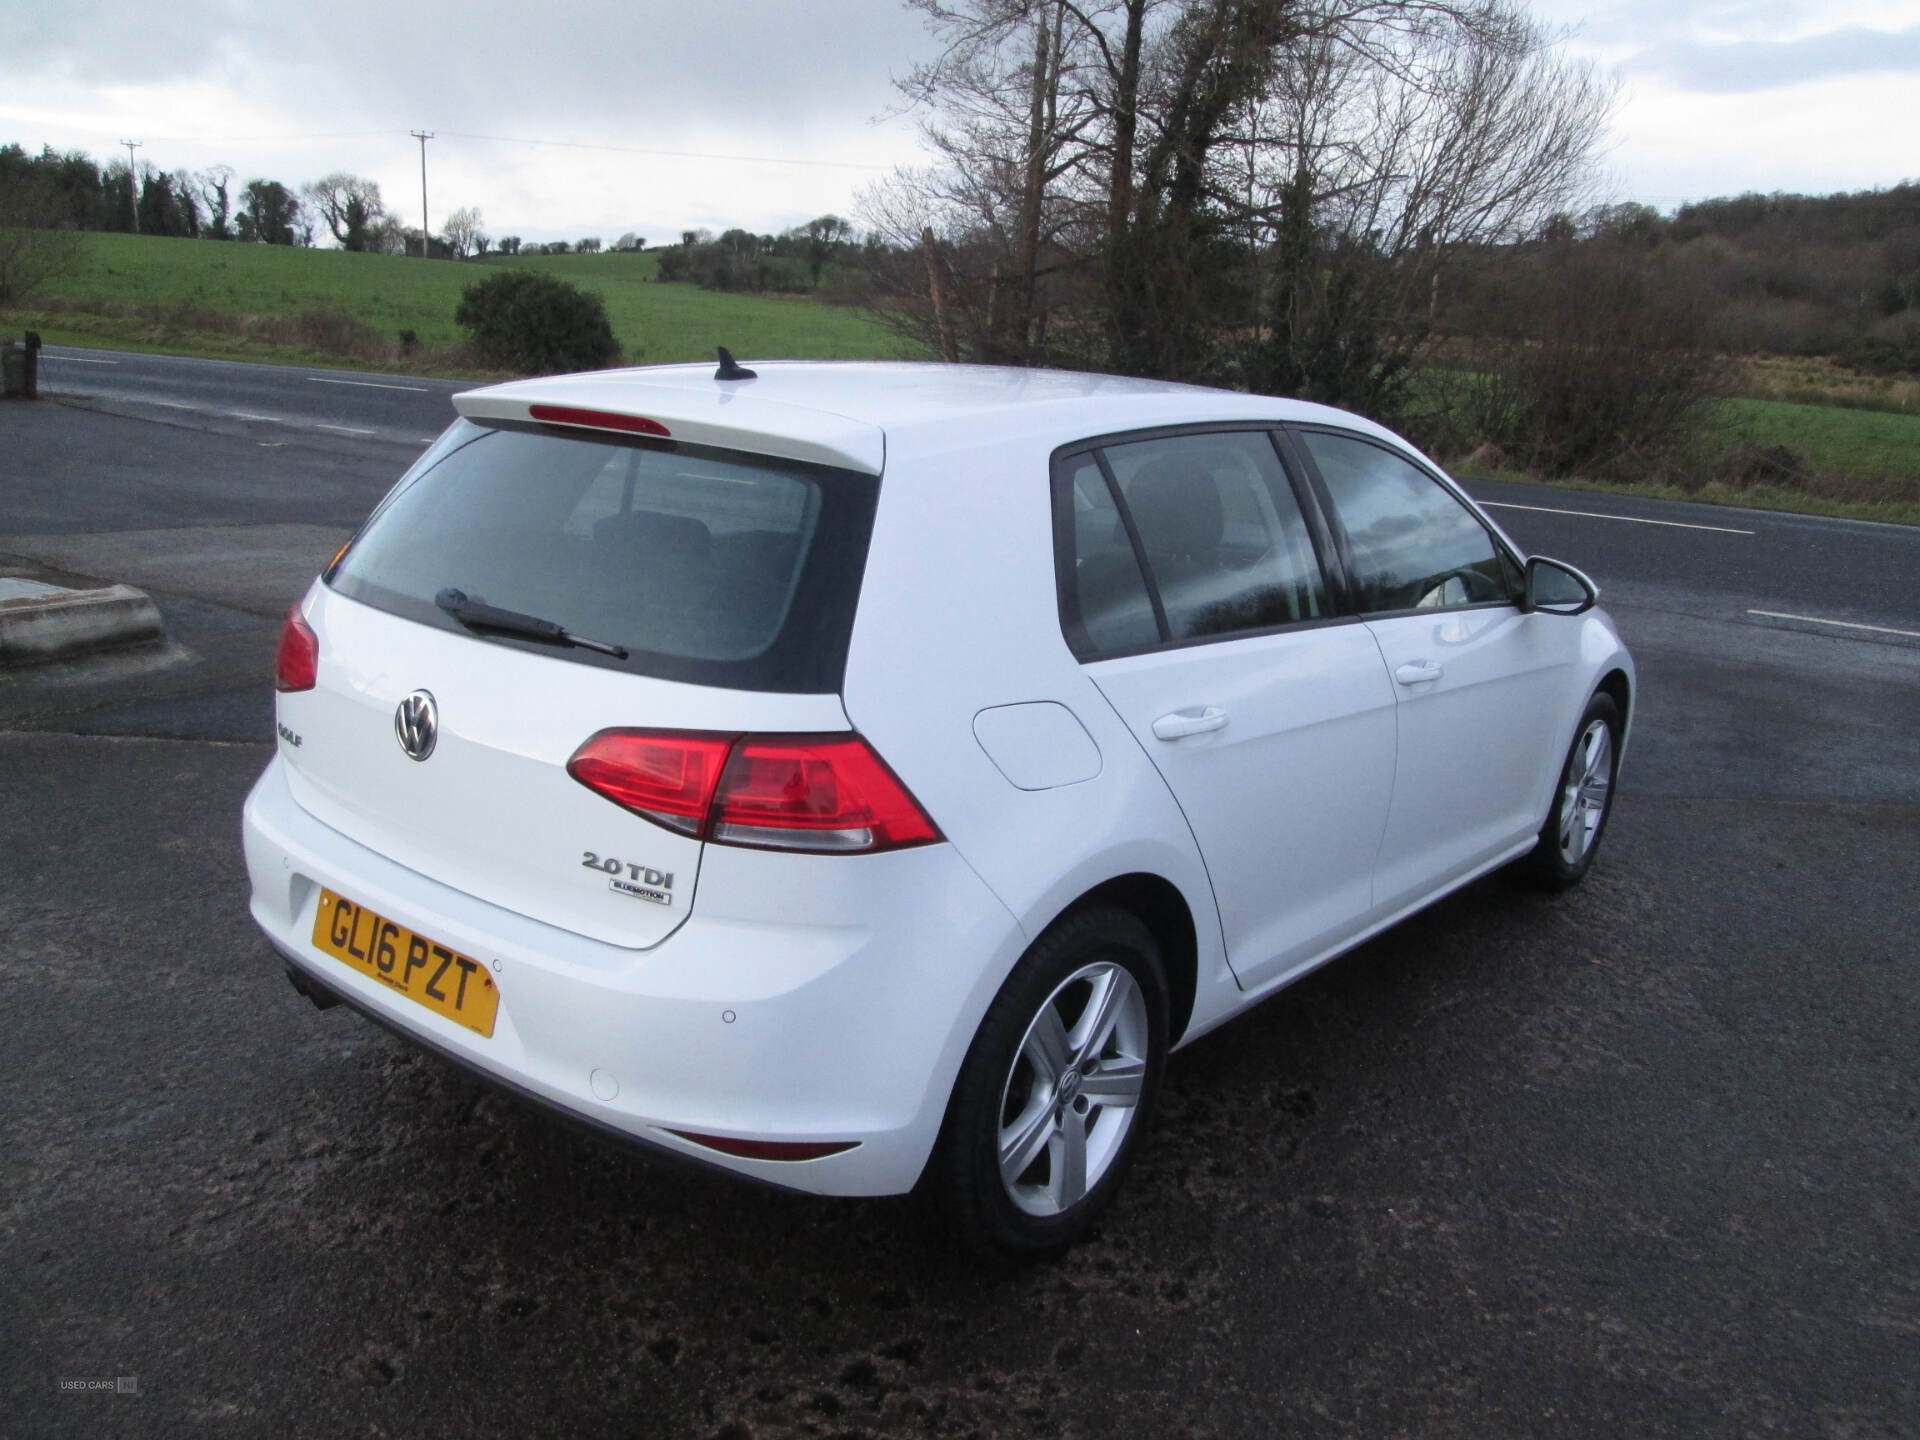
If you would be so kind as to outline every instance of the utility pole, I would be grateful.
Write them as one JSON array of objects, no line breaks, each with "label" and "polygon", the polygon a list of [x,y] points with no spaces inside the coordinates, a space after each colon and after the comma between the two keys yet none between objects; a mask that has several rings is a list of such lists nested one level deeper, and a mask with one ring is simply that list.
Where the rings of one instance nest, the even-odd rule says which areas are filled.
[{"label": "utility pole", "polygon": [[426,156],[425,147],[426,141],[434,137],[433,132],[410,131],[412,135],[419,140],[421,153],[422,207],[422,258],[430,258],[430,231],[428,223]]},{"label": "utility pole", "polygon": [[138,191],[134,151],[143,145],[144,141],[123,139],[120,143],[129,150],[129,194],[133,233],[138,234],[139,230],[138,215]]}]

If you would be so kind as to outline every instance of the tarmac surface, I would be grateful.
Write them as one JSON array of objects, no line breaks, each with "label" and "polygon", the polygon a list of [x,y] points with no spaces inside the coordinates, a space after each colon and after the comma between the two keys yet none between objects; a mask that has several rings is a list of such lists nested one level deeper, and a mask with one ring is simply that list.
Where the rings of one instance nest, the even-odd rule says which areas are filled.
[{"label": "tarmac surface", "polygon": [[0,1125],[0,1430],[9,1435],[1240,1436],[1908,1436],[1920,1432],[1916,935],[1920,926],[1920,532],[1518,487],[1476,487],[1519,541],[1593,573],[1641,664],[1642,699],[1618,810],[1589,883],[1552,899],[1494,877],[1466,889],[1173,1057],[1153,1137],[1099,1236],[1058,1263],[1007,1276],[974,1270],[904,1201],[830,1201],[755,1188],[644,1158],[527,1109],[341,1009],[319,1014],[292,993],[246,915],[237,811],[271,748],[271,658],[280,615],[435,428],[402,442],[279,428],[229,435],[209,418],[155,420],[103,397],[0,407],[0,555],[22,572],[124,579],[152,592],[170,626],[164,650],[0,676]]}]

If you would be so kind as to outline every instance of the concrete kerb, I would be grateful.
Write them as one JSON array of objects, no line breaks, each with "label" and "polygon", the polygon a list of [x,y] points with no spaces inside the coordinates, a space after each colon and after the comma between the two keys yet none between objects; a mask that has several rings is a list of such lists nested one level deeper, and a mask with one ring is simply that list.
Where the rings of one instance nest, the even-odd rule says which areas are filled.
[{"label": "concrete kerb", "polygon": [[165,632],[159,610],[147,593],[124,583],[77,589],[32,579],[0,576],[0,669],[33,665],[94,652],[164,642]]}]

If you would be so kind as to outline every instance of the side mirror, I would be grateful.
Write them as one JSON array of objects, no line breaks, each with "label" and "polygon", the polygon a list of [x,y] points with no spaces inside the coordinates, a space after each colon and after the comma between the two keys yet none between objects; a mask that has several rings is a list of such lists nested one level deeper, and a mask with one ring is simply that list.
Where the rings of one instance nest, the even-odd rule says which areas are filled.
[{"label": "side mirror", "polygon": [[1526,613],[1540,612],[1577,617],[1597,604],[1598,588],[1587,576],[1570,565],[1536,555],[1527,561],[1525,569],[1525,588],[1521,609]]}]

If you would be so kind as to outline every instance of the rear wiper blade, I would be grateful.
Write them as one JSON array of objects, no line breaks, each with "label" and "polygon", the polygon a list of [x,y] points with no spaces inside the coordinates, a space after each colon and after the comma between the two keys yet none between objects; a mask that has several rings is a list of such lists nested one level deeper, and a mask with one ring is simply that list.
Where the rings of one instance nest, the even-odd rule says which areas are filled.
[{"label": "rear wiper blade", "polygon": [[624,647],[576,635],[557,623],[522,613],[493,606],[469,597],[461,590],[449,587],[435,595],[435,604],[464,626],[475,631],[491,631],[553,644],[583,648],[624,660],[631,653]]}]

